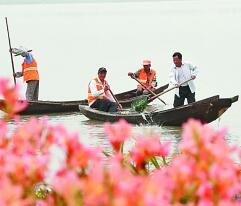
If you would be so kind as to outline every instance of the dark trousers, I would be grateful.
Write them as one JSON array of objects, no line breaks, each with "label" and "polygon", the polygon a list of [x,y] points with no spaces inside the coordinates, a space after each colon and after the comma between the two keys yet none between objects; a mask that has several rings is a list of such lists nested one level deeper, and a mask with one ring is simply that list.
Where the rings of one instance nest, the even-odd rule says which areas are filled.
[{"label": "dark trousers", "polygon": [[147,90],[142,88],[137,88],[136,95],[137,96],[143,95],[147,95],[151,93]]},{"label": "dark trousers", "polygon": [[89,107],[94,108],[95,108],[101,111],[108,112],[117,112],[117,105],[116,103],[111,101],[107,99],[98,99]]},{"label": "dark trousers", "polygon": [[189,87],[190,86],[180,86],[179,89],[179,96],[181,97],[178,97],[175,93],[174,102],[173,106],[176,107],[184,105],[185,97],[187,100],[188,104],[193,103],[191,102],[195,102],[195,91],[193,94],[191,91]]},{"label": "dark trousers", "polygon": [[39,91],[39,80],[30,80],[25,83],[27,83],[26,98],[29,101],[38,101]]}]

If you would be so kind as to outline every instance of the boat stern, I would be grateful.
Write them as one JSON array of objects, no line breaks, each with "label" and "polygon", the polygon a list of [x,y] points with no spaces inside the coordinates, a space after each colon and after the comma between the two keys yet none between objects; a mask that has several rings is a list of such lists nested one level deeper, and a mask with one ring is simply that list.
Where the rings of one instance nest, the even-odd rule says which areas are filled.
[{"label": "boat stern", "polygon": [[239,95],[237,95],[231,98],[231,103],[237,102],[239,98]]}]

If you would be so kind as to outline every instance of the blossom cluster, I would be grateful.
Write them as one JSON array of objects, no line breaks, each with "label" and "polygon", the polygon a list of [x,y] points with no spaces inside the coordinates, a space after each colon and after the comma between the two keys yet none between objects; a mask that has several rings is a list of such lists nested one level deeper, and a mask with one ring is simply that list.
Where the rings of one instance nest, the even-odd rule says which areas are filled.
[{"label": "blossom cluster", "polygon": [[[0,206],[30,206],[34,205],[43,206],[77,206],[81,205],[90,206],[132,206],[136,205],[145,206],[179,206],[183,205],[192,206],[233,206],[240,205],[239,197],[241,190],[241,172],[240,161],[241,153],[238,148],[230,147],[225,140],[226,130],[215,131],[208,125],[202,125],[199,121],[191,119],[183,125],[182,139],[178,147],[179,153],[171,157],[171,161],[167,163],[166,158],[170,156],[169,151],[170,143],[162,142],[159,133],[148,136],[139,135],[136,139],[135,145],[127,152],[123,152],[124,143],[132,136],[132,126],[123,120],[113,124],[105,123],[104,127],[106,135],[113,149],[110,154],[98,148],[90,148],[81,143],[77,134],[68,132],[62,125],[50,125],[46,118],[31,118],[25,123],[16,121],[16,129],[9,134],[8,120],[14,117],[14,114],[25,106],[18,101],[17,88],[9,86],[6,80],[0,80],[0,94],[5,98],[1,106],[7,114],[0,121]],[[60,160],[58,168],[53,172],[51,168],[52,152],[53,148],[59,148],[65,156]],[[235,162],[232,157],[235,153],[240,160]]]}]

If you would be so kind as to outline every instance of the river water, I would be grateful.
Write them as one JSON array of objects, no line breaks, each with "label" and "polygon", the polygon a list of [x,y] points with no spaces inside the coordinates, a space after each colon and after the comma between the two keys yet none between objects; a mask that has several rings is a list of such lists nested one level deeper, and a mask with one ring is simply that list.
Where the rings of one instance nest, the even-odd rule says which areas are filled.
[{"label": "river water", "polygon": [[[6,29],[4,17],[8,18],[12,47],[17,47],[21,45],[33,50],[33,54],[38,62],[40,74],[40,100],[74,100],[86,98],[88,81],[96,75],[98,68],[104,66],[108,71],[107,78],[114,93],[125,91],[135,87],[136,83],[127,76],[128,71],[135,71],[140,68],[143,59],[151,59],[153,68],[157,71],[159,86],[167,83],[172,60],[172,54],[176,51],[180,51],[183,55],[183,59],[198,66],[199,72],[196,82],[197,89],[196,96],[197,100],[218,94],[222,97],[232,97],[241,93],[240,73],[241,65],[240,59],[241,39],[241,2],[237,0],[209,0],[133,1],[81,1],[43,1],[39,0],[32,4],[27,4],[31,1],[0,1],[0,54],[1,58],[0,65],[0,76],[11,78],[11,67]],[[48,115],[49,121],[54,124],[64,124],[69,130],[78,132],[83,143],[93,146],[100,145],[109,148],[108,143],[103,131],[103,124],[89,120],[79,113]],[[240,101],[233,104],[231,108],[218,120],[210,124],[215,128],[227,127],[229,131],[227,139],[230,144],[241,146],[241,135],[240,120],[241,108]],[[177,127],[134,126],[134,134],[155,132],[161,133],[162,139],[173,142],[173,148],[175,149],[180,138],[181,128]],[[174,92],[172,91],[162,97],[171,107],[173,100]],[[20,70],[22,57],[14,57],[15,70]],[[24,97],[25,85],[20,78],[17,82],[22,86],[21,93]],[[164,107],[160,101],[154,100],[155,107]],[[22,122],[26,121],[30,117],[22,116]]]}]

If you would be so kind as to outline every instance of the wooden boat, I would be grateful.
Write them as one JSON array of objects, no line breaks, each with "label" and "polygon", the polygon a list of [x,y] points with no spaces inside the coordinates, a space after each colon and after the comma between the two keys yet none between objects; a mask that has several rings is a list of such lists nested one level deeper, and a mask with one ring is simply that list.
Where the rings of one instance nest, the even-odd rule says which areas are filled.
[{"label": "wooden boat", "polygon": [[199,120],[204,123],[209,123],[215,120],[223,114],[234,102],[238,101],[238,96],[230,98],[219,98],[219,95],[211,97],[193,103],[175,108],[159,111],[158,110],[144,113],[138,113],[134,111],[128,110],[123,110],[116,113],[108,113],[89,108],[88,106],[79,105],[80,112],[90,119],[108,122],[114,122],[120,119],[124,119],[128,122],[134,124],[153,124],[161,126],[161,125],[172,126],[180,126],[186,121],[190,118],[200,119]]},{"label": "wooden boat", "polygon": [[[22,111],[18,114],[24,115],[43,114],[57,113],[70,112],[78,112],[79,110],[79,105],[88,105],[88,104],[87,100],[66,101],[44,101],[40,100],[38,101],[30,101],[28,102],[28,106]],[[115,95],[116,97],[124,108],[126,108],[130,107],[132,102],[138,100],[136,99],[140,98],[144,95],[136,96],[136,89],[135,89],[121,93]],[[168,84],[165,85],[158,88],[157,87],[156,93],[158,94],[168,88]],[[149,98],[153,96],[154,95],[150,94],[149,93],[148,98],[149,102],[153,101],[153,100]],[[2,105],[4,104],[4,100],[0,100],[0,105]],[[0,107],[0,111],[1,110],[1,106]]]}]

